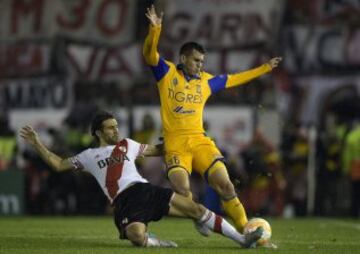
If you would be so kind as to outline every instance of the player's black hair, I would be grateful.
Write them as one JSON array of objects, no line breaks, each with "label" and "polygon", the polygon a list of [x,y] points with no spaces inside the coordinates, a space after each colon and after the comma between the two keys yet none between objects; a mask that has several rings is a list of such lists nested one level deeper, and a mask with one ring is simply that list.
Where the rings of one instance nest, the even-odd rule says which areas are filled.
[{"label": "player's black hair", "polygon": [[186,56],[192,53],[193,50],[195,50],[201,53],[201,54],[205,54],[206,52],[205,48],[201,45],[195,42],[186,42],[181,46],[179,54],[182,55],[186,55]]},{"label": "player's black hair", "polygon": [[102,111],[95,114],[91,122],[91,135],[97,140],[95,141],[99,141],[99,137],[96,135],[96,131],[99,130],[101,130],[103,126],[102,127],[103,122],[109,119],[113,119],[115,118],[113,114],[110,113],[105,111]]}]

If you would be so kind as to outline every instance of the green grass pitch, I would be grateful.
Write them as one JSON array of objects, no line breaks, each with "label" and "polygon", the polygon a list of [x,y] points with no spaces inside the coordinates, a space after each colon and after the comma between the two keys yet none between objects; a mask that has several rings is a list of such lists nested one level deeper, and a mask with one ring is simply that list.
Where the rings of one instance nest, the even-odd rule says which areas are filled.
[{"label": "green grass pitch", "polygon": [[180,245],[178,249],[140,248],[132,247],[128,241],[119,241],[116,229],[110,216],[102,217],[0,217],[0,254],[32,253],[36,254],[63,253],[75,254],[80,253],[119,254],[124,253],[128,254],[137,253],[178,253],[195,254],[202,253],[206,254],[217,253],[278,253],[295,253],[330,254],[334,253],[345,254],[349,253],[353,254],[360,253],[360,220],[324,219],[268,219],[273,228],[273,242],[279,246],[276,250],[263,248],[251,249],[241,249],[232,241],[217,235],[206,238],[202,237],[194,230],[192,222],[188,220],[167,218],[157,223],[151,223],[149,228],[151,232],[162,238],[176,241]]}]

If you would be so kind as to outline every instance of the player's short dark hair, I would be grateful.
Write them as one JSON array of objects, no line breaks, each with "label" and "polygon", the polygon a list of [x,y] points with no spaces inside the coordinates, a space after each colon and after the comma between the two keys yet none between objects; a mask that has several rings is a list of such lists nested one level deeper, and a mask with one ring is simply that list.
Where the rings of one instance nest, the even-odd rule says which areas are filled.
[{"label": "player's short dark hair", "polygon": [[113,114],[110,113],[105,111],[102,111],[95,114],[91,122],[91,128],[90,126],[91,131],[91,135],[98,141],[98,136],[97,138],[96,131],[98,130],[102,130],[103,125],[102,127],[103,122],[109,119],[113,119],[115,118]]},{"label": "player's short dark hair", "polygon": [[186,56],[192,53],[193,50],[195,50],[201,53],[201,54],[205,54],[206,52],[205,48],[201,45],[195,42],[186,42],[181,46],[179,54],[182,55],[186,55]]}]

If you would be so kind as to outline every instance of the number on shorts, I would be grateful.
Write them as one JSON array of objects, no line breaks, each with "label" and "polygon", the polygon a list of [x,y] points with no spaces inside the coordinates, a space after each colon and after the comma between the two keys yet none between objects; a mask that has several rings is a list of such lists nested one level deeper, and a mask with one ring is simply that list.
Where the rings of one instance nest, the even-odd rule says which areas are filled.
[{"label": "number on shorts", "polygon": [[180,161],[178,157],[176,156],[174,156],[168,160],[167,163],[168,167],[170,167],[175,166],[180,164]]}]

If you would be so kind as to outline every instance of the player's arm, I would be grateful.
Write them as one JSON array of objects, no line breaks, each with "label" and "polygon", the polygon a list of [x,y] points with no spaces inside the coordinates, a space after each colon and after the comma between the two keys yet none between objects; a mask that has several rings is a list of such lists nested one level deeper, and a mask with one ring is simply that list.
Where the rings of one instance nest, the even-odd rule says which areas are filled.
[{"label": "player's arm", "polygon": [[149,27],[149,32],[145,40],[143,47],[143,53],[146,63],[151,66],[157,66],[159,61],[159,54],[157,49],[158,43],[160,36],[161,28],[163,13],[161,13],[159,17],[157,14],[154,5],[153,5],[149,8],[147,8],[147,13],[146,11],[145,15],[148,19],[150,24]]},{"label": "player's arm", "polygon": [[34,129],[30,126],[24,126],[20,131],[20,136],[29,144],[33,147],[34,147],[37,152],[40,156],[46,163],[57,171],[62,171],[72,169],[74,169],[74,167],[70,162],[69,160],[60,157],[54,153],[48,150],[48,149],[41,141],[38,135]]},{"label": "player's arm", "polygon": [[159,144],[155,145],[146,145],[146,147],[143,153],[142,152],[142,156],[161,156],[165,153],[164,152],[163,144]]},{"label": "player's arm", "polygon": [[246,71],[233,74],[223,75],[218,75],[209,80],[209,84],[213,93],[226,88],[229,88],[242,85],[269,72],[271,71],[278,66],[282,59],[281,57],[276,57],[271,59],[266,63],[256,68]]}]

